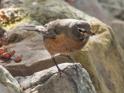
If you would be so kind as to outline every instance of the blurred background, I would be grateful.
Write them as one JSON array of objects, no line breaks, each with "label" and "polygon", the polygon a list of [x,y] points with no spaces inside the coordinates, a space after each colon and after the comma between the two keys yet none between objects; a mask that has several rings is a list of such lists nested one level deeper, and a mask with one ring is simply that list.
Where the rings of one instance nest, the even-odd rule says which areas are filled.
[{"label": "blurred background", "polygon": [[[97,92],[98,93],[124,93],[124,38],[124,0],[0,0],[0,8],[3,12],[0,11],[0,23],[2,23],[1,19],[2,20],[3,20],[4,25],[2,25],[2,27],[13,32],[16,31],[16,33],[21,37],[25,37],[20,39],[23,40],[18,42],[18,37],[16,37],[17,41],[16,44],[14,41],[15,46],[10,46],[18,52],[24,55],[23,57],[24,59],[23,65],[21,65],[17,64],[17,67],[10,62],[10,66],[6,66],[8,70],[10,70],[14,76],[20,75],[29,75],[39,70],[39,69],[42,70],[51,67],[50,62],[50,60],[44,61],[45,56],[48,60],[49,56],[48,53],[44,52],[45,48],[40,49],[39,47],[43,46],[43,44],[41,44],[41,37],[36,34],[35,35],[31,33],[27,35],[19,30],[17,25],[20,25],[17,23],[23,24],[28,23],[32,23],[36,25],[46,24],[48,22],[54,20],[58,18],[71,18],[84,19],[93,21],[93,27],[96,31],[96,34],[93,39],[88,42],[86,49],[86,51],[83,50],[75,56],[76,60],[81,63],[83,67],[87,70],[89,74]],[[39,63],[43,65],[37,65],[36,64],[34,68],[32,62],[34,62]],[[27,16],[27,11],[29,11],[30,15],[29,19]],[[24,7],[26,8],[26,12],[22,11]],[[21,8],[21,10],[16,10],[16,8]],[[6,15],[4,16],[4,11],[7,14],[7,18]],[[23,5],[26,1],[27,5]],[[31,41],[32,37],[35,41]],[[35,50],[33,50],[33,49],[35,45]],[[12,27],[11,26],[10,28],[11,24],[13,24]],[[13,28],[16,29],[17,30],[13,30]],[[28,62],[28,67],[26,67]],[[61,60],[58,61],[61,63]],[[22,71],[23,70],[22,74],[20,71]],[[98,19],[94,19],[94,17],[96,18]],[[25,47],[27,47],[26,51]],[[91,17],[87,16],[90,15]],[[96,20],[99,19],[100,21]],[[24,40],[22,39],[25,39],[25,43]],[[4,21],[5,18],[5,22]]]},{"label": "blurred background", "polygon": [[[110,22],[111,24],[112,20],[116,20],[115,19],[123,21],[124,19],[124,0],[64,0],[69,3],[73,6],[83,11],[92,16],[94,16],[100,19],[101,20],[106,22]],[[24,1],[25,0],[0,0],[0,8],[13,7],[16,5],[16,6]],[[108,20],[109,18],[110,20]],[[111,20],[111,22],[109,21]]]}]

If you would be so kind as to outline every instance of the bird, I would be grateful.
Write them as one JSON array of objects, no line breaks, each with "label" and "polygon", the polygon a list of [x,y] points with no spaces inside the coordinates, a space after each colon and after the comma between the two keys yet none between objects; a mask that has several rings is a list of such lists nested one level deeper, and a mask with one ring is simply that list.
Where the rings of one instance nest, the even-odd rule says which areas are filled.
[{"label": "bird", "polygon": [[[59,73],[60,72],[62,71],[57,64],[57,63],[54,57],[57,54],[59,54],[67,56],[69,59],[73,60],[73,58],[69,55],[72,53],[79,51],[85,46],[88,41],[90,36],[94,35],[94,33],[92,32],[90,24],[86,21],[85,20],[71,19],[58,19],[51,21],[43,26],[35,26],[35,29],[33,28],[33,32],[34,30],[40,33],[42,33],[43,37],[43,40],[45,48],[46,48],[52,57],[53,60],[55,64],[58,69]],[[33,26],[29,26],[29,27],[33,27]],[[30,28],[31,31],[32,28]],[[28,30],[27,28],[26,30]]]}]

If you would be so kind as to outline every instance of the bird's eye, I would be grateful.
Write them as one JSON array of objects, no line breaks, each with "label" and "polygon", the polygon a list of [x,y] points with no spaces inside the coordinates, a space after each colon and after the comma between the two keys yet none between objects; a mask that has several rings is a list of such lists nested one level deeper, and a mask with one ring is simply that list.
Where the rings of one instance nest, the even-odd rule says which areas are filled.
[{"label": "bird's eye", "polygon": [[82,28],[78,28],[78,31],[84,33],[85,31],[86,30]]},{"label": "bird's eye", "polygon": [[81,32],[81,30],[82,29],[78,28],[78,31]]}]

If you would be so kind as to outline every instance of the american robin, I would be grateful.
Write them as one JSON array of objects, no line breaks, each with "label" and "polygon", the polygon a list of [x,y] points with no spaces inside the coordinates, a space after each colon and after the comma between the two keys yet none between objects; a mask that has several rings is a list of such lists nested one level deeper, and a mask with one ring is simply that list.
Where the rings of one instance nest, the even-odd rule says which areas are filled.
[{"label": "american robin", "polygon": [[[83,47],[87,42],[89,38],[89,36],[93,35],[95,33],[91,32],[91,28],[89,23],[85,21],[81,20],[71,19],[63,19],[59,20],[60,19],[53,21],[45,25],[46,29],[46,33],[44,34],[43,35],[44,44],[46,48],[49,52],[51,55],[55,55],[55,54],[59,53],[66,56],[74,62],[72,57],[70,56],[70,52],[71,53],[81,50],[82,47],[83,49]],[[61,71],[56,62],[53,56],[53,59],[59,71]]]},{"label": "american robin", "polygon": [[35,28],[36,28],[35,30],[42,33],[43,34],[43,38],[44,44],[49,53],[53,56],[53,59],[59,71],[61,71],[56,62],[54,56],[55,55],[59,53],[66,56],[67,55],[71,60],[72,58],[68,56],[69,54],[80,50],[87,42],[89,38],[89,36],[93,35],[94,34],[91,30],[90,24],[87,21],[74,19],[58,19],[54,21],[52,21],[48,23],[43,27],[42,25],[40,29],[40,26],[36,26]]}]

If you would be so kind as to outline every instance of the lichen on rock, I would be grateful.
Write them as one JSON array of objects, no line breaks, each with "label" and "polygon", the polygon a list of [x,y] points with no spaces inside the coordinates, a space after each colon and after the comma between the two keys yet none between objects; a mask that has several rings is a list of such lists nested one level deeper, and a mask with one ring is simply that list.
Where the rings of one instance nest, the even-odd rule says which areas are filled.
[{"label": "lichen on rock", "polygon": [[5,9],[0,9],[0,25],[4,27],[17,23],[23,19],[24,19],[24,17],[28,14],[23,10],[25,9],[19,8],[3,8]]}]

